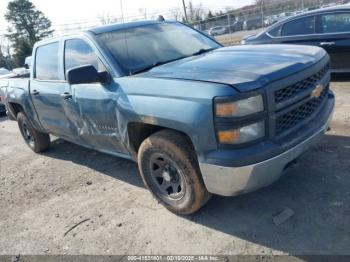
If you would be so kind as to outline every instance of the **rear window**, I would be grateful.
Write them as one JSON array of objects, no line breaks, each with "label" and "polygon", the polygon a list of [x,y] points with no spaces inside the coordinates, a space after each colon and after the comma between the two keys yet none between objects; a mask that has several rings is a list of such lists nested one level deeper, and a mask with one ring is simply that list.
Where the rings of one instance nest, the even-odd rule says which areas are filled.
[{"label": "rear window", "polygon": [[285,23],[282,30],[282,35],[285,36],[290,36],[305,35],[314,34],[315,32],[315,16],[308,16],[310,17],[306,17],[298,19]]},{"label": "rear window", "polygon": [[329,14],[321,15],[321,32],[324,33],[335,33],[346,32],[350,32],[350,13],[335,13],[333,14]]},{"label": "rear window", "polygon": [[59,44],[58,42],[54,42],[49,44],[38,47],[36,52],[35,69],[35,77],[40,80],[59,80],[58,57]]}]

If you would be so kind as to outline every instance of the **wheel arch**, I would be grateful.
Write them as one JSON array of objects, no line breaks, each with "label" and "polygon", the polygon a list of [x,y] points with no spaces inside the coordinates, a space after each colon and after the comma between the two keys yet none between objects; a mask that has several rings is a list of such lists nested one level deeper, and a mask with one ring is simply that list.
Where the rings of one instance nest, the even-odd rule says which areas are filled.
[{"label": "wheel arch", "polygon": [[[13,102],[8,102],[8,110],[9,116],[12,120],[16,120],[17,118],[18,113],[21,112],[25,112],[23,106],[21,104]],[[15,119],[12,119],[13,118]]]},{"label": "wheel arch", "polygon": [[171,130],[180,134],[187,138],[188,142],[189,142],[191,147],[195,150],[194,144],[189,134],[181,130],[175,129],[167,126],[147,123],[143,122],[138,122],[134,121],[136,122],[129,122],[127,125],[127,143],[128,147],[132,154],[133,158],[137,159],[138,151],[143,141],[155,133],[162,130]]}]

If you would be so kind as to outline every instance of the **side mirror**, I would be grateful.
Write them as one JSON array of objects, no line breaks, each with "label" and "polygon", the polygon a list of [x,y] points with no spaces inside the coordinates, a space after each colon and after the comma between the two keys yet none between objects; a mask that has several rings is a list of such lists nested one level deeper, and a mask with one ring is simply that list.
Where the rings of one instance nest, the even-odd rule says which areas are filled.
[{"label": "side mirror", "polygon": [[29,65],[28,64],[24,64],[24,67],[25,69],[29,69]]},{"label": "side mirror", "polygon": [[85,65],[83,66],[75,67],[71,69],[67,70],[67,81],[71,84],[79,84],[98,83],[107,83],[110,79],[108,72],[98,72],[94,66],[90,65]]}]

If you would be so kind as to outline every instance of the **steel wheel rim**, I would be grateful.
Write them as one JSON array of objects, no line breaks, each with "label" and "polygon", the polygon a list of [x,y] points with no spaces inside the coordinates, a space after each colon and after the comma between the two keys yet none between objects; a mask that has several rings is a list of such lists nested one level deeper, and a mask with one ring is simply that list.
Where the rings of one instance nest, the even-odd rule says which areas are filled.
[{"label": "steel wheel rim", "polygon": [[179,200],[183,198],[185,194],[186,190],[185,178],[182,172],[174,161],[164,154],[160,153],[156,153],[151,156],[150,163],[150,169],[152,180],[155,185],[156,189],[156,193],[162,197],[172,200]]},{"label": "steel wheel rim", "polygon": [[30,146],[34,146],[34,138],[27,126],[26,123],[22,123],[22,132],[25,140]]}]

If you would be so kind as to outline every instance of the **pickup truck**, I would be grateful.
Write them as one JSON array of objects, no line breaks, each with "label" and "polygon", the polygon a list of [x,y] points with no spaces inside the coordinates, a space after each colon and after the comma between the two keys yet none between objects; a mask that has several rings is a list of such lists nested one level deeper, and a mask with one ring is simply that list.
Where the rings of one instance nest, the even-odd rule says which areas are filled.
[{"label": "pickup truck", "polygon": [[50,134],[76,144],[137,162],[143,182],[159,202],[175,214],[189,214],[195,212],[207,202],[212,194],[232,196],[252,191],[271,184],[299,157],[322,137],[329,125],[334,107],[334,96],[330,88],[329,56],[322,48],[306,46],[278,45],[223,47],[214,40],[198,31],[180,23],[168,21],[144,21],[121,24],[107,25],[91,29],[76,35],[53,38],[36,43],[33,50],[30,79],[1,79],[0,87],[10,118],[17,121],[24,140],[34,152],[42,152],[50,146]]}]

